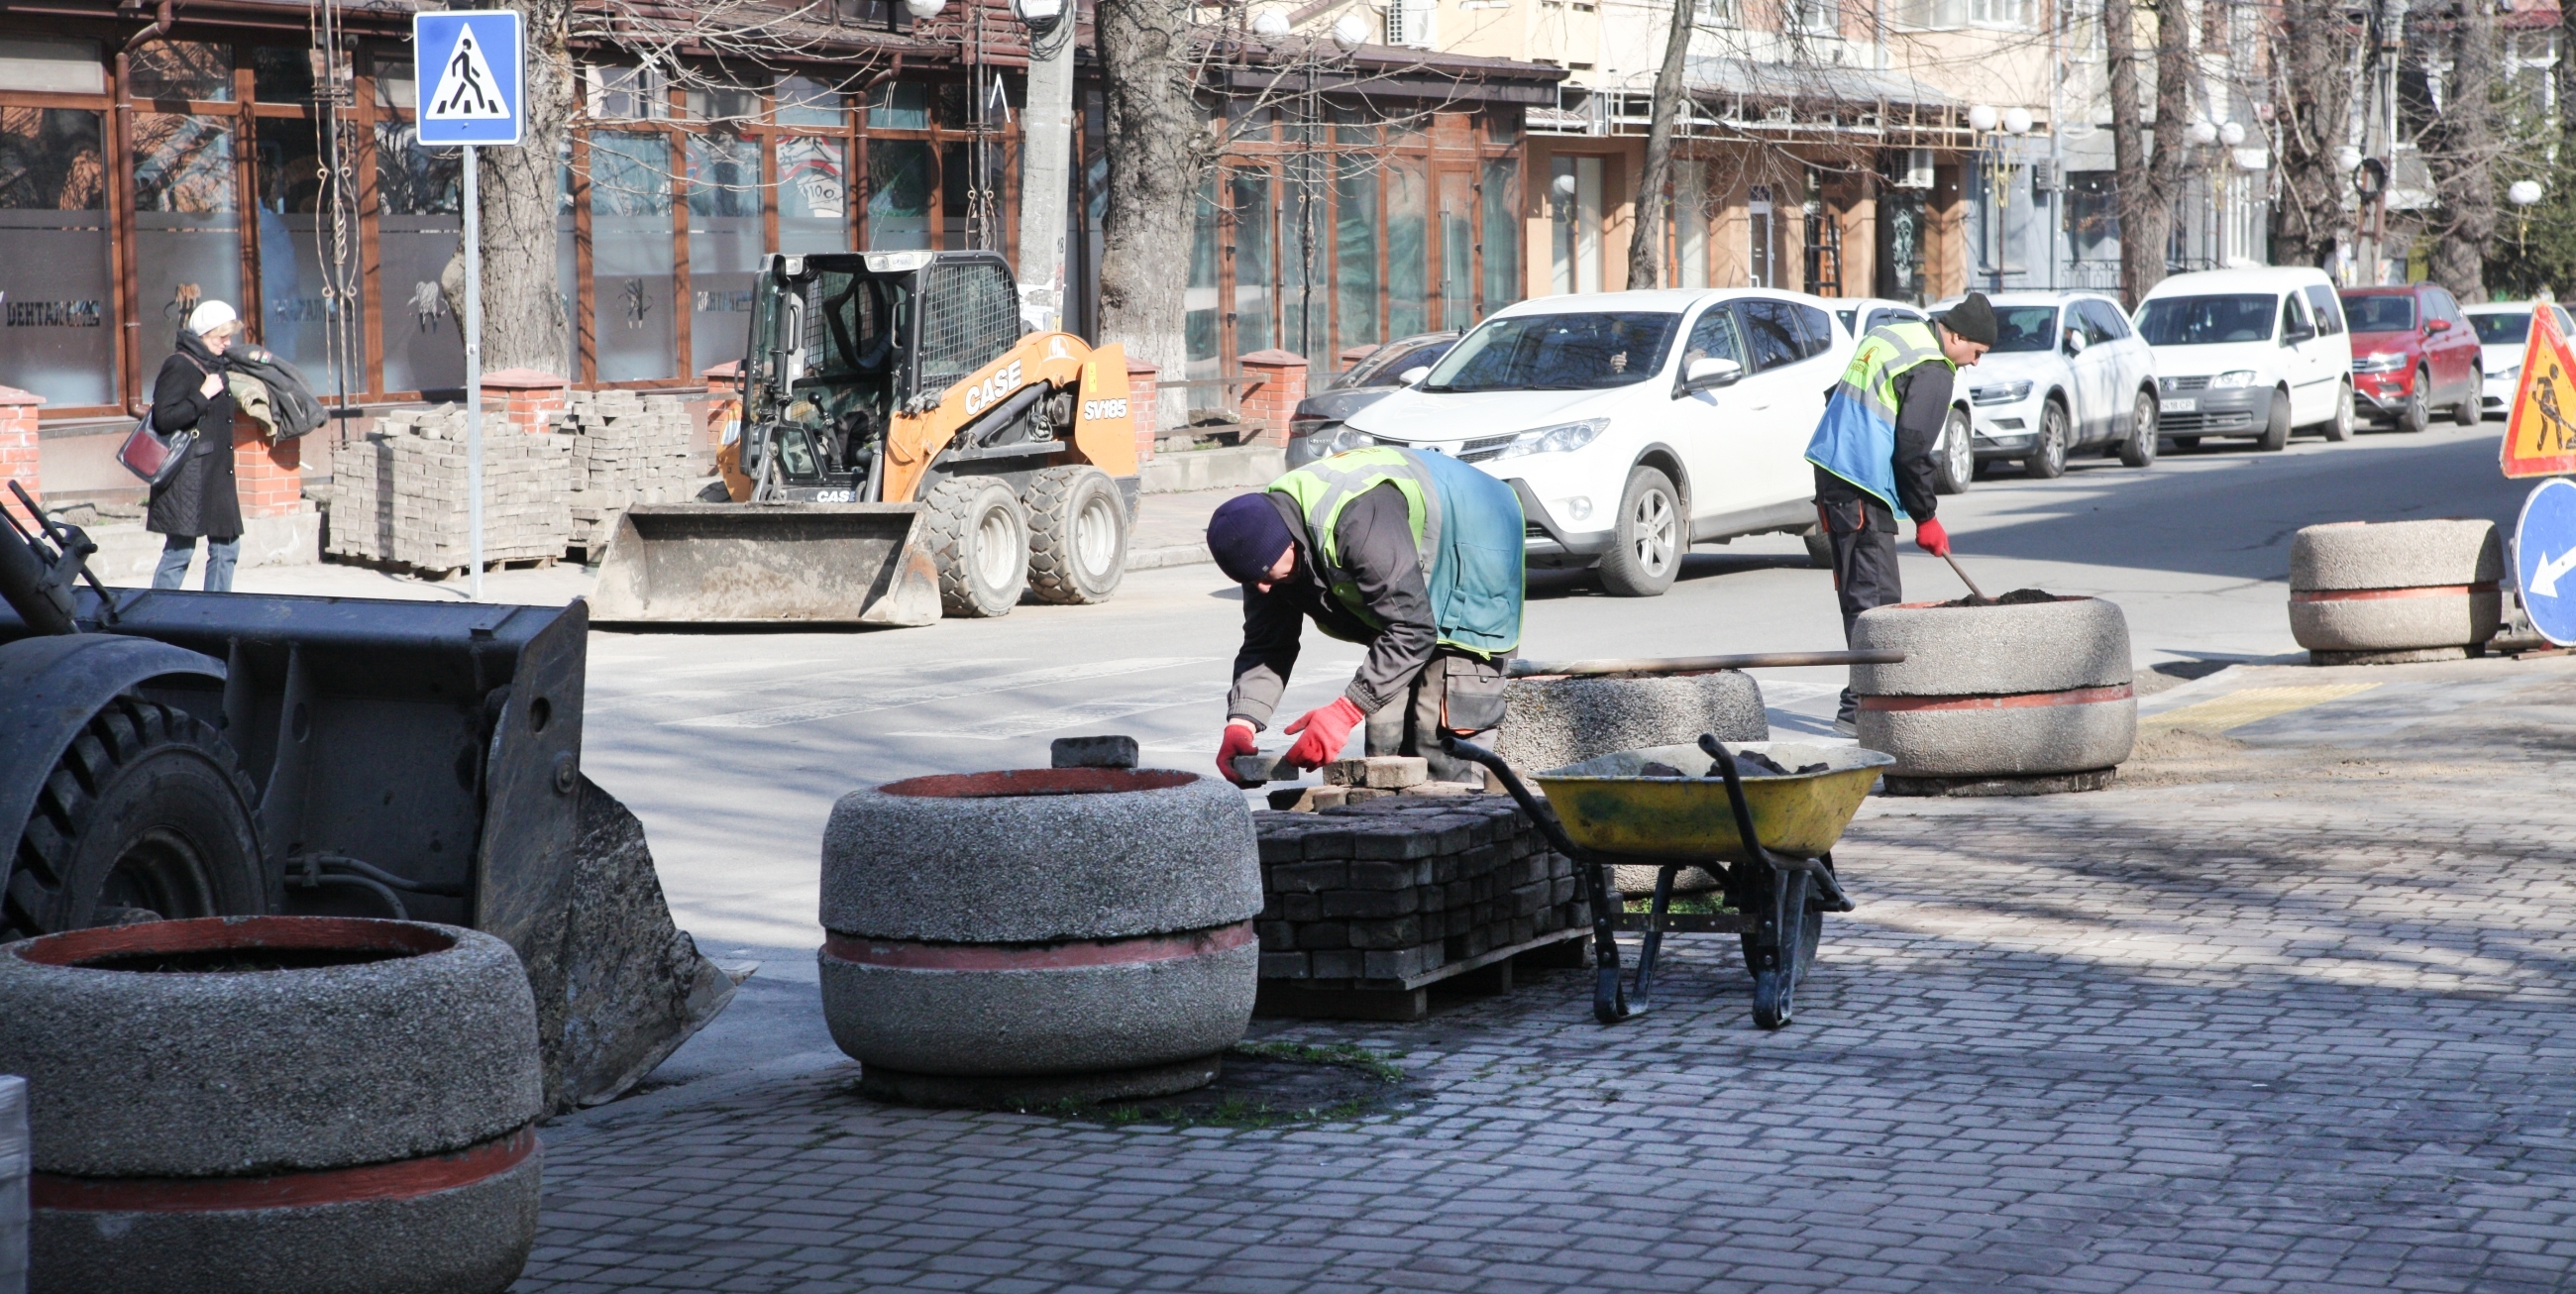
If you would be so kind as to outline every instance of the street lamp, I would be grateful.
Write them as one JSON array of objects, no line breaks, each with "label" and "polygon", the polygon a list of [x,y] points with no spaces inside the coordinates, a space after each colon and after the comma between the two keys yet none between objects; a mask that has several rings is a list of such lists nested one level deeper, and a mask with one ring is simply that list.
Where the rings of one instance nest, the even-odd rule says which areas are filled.
[{"label": "street lamp", "polygon": [[904,0],[905,10],[916,20],[928,20],[934,18],[945,9],[945,0]]},{"label": "street lamp", "polygon": [[2034,120],[2031,113],[2025,108],[2017,106],[2005,110],[2000,120],[2005,132],[2015,136],[2026,136],[2034,127]]},{"label": "street lamp", "polygon": [[1997,126],[1999,119],[1998,110],[1989,105],[1979,104],[1970,108],[1968,118],[1972,130],[1981,135],[1992,132]]},{"label": "street lamp", "polygon": [[1985,159],[1984,169],[1992,202],[1994,235],[1993,248],[1992,290],[2002,290],[2013,162],[1998,131],[2017,137],[2026,135],[2034,124],[2028,109],[2020,107],[2000,110],[1991,105],[1979,104],[1970,107],[1966,118]]},{"label": "street lamp", "polygon": [[1291,24],[1286,14],[1274,8],[1264,10],[1255,17],[1252,28],[1255,34],[1267,37],[1278,37],[1288,35],[1291,30]]},{"label": "street lamp", "polygon": [[2231,120],[2219,127],[2219,136],[2228,147],[2234,148],[2242,145],[2246,137],[2246,132],[2242,124]]},{"label": "street lamp", "polygon": [[2545,193],[2543,186],[2537,181],[2526,179],[2513,182],[2506,190],[2507,199],[2517,210],[2518,224],[2517,245],[2518,253],[2527,239],[2527,230],[2530,208],[2542,200]]},{"label": "street lamp", "polygon": [[[1051,33],[1061,20],[1065,11],[1065,0],[1010,0],[1010,9],[1029,29],[1033,35],[1043,36]],[[917,4],[921,0],[907,0],[907,4]],[[935,0],[937,4],[945,0]]]},{"label": "street lamp", "polygon": [[2216,142],[2220,133],[2216,125],[2204,118],[2192,121],[2187,129],[2190,142],[2196,145],[2207,146]]},{"label": "street lamp", "polygon": [[2334,154],[2333,163],[2338,174],[2350,176],[2361,166],[2362,155],[2359,149],[2350,145],[2338,147]]},{"label": "street lamp", "polygon": [[1345,52],[1355,51],[1367,43],[1369,32],[1369,25],[1355,13],[1346,13],[1333,24],[1330,35],[1334,43]]}]

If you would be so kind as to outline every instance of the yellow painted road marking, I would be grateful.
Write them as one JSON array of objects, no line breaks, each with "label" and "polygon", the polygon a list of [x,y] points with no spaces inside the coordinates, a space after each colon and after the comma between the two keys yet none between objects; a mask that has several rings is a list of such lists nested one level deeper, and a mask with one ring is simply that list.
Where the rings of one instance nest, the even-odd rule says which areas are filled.
[{"label": "yellow painted road marking", "polygon": [[2364,683],[2358,684],[2328,684],[2249,688],[2171,711],[2140,718],[2140,724],[2188,728],[2212,732],[2223,732],[2291,712],[2378,688],[2381,684]]}]

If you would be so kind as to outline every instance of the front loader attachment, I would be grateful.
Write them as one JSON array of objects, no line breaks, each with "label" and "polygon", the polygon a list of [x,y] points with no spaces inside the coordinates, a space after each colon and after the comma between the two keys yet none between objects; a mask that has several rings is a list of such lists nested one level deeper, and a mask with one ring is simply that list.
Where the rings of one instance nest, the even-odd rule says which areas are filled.
[{"label": "front loader attachment", "polygon": [[609,543],[591,602],[593,620],[604,623],[779,624],[922,626],[941,618],[937,571],[923,541],[927,518],[918,504],[714,503],[636,505],[622,513]]}]

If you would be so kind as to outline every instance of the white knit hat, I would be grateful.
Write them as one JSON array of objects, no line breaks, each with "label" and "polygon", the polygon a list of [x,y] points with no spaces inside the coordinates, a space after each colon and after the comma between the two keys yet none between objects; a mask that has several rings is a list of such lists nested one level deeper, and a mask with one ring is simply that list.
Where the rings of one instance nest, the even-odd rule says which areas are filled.
[{"label": "white knit hat", "polygon": [[210,299],[199,303],[189,315],[185,325],[188,332],[202,336],[238,321],[238,316],[232,307],[222,301]]}]

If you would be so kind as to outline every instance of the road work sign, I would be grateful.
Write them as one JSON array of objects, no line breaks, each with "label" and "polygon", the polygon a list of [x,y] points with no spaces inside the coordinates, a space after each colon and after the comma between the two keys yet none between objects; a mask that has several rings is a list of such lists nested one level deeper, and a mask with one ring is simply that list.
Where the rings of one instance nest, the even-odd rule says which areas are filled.
[{"label": "road work sign", "polygon": [[524,126],[524,66],[521,15],[511,9],[414,14],[414,33],[418,139],[423,146],[520,145]]},{"label": "road work sign", "polygon": [[2516,529],[2516,575],[2525,608],[2537,632],[2557,646],[2576,645],[2576,484],[2562,478],[2542,482],[2528,497]]},{"label": "road work sign", "polygon": [[2508,479],[2576,473],[2576,355],[2571,355],[2569,340],[2559,331],[2554,311],[2544,304],[2533,311],[2521,379],[2500,453],[2503,473]]}]

